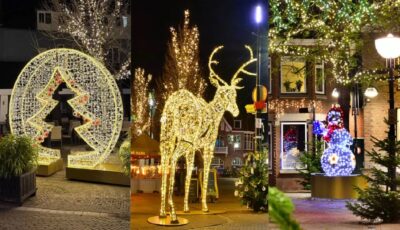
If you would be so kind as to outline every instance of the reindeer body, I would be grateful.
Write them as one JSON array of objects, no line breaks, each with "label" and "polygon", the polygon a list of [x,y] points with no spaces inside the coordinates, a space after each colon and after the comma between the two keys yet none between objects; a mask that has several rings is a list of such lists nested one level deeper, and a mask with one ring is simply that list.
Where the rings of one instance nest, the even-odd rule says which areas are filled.
[{"label": "reindeer body", "polygon": [[[209,171],[214,152],[215,143],[217,138],[219,125],[225,111],[230,112],[235,117],[240,113],[236,103],[236,95],[237,83],[241,80],[236,77],[241,72],[252,75],[253,74],[243,69],[255,60],[250,49],[251,59],[247,62],[236,72],[229,85],[216,75],[210,65],[218,63],[212,59],[213,55],[223,47],[219,47],[211,54],[209,62],[211,83],[218,88],[217,89],[214,99],[209,103],[186,90],[179,90],[171,95],[166,101],[161,120],[161,128],[160,145],[162,176],[160,217],[166,217],[166,213],[165,209],[166,205],[167,193],[168,191],[168,203],[171,210],[171,223],[178,223],[173,201],[173,191],[176,165],[178,160],[181,156],[185,156],[187,172],[185,186],[184,211],[189,213],[188,199],[190,182],[194,164],[194,157],[197,150],[201,151],[204,163],[204,167],[202,193],[202,210],[208,213],[208,207],[206,202]],[[169,174],[169,184],[166,182]],[[223,85],[218,84],[222,81]]]}]

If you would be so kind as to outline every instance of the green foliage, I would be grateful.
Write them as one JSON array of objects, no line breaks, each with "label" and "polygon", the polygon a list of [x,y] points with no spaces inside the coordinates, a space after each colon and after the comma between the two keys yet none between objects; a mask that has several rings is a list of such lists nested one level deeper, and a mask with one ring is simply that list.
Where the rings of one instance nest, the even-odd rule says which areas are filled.
[{"label": "green foliage", "polygon": [[[390,168],[395,168],[400,166],[400,141],[391,141],[387,138],[383,140],[379,140],[373,137],[372,141],[379,151],[372,149],[372,151],[367,151],[367,154],[375,165],[379,165],[382,167],[373,167],[368,175],[363,175],[369,183],[369,187],[363,190],[357,187],[357,192],[359,193],[359,197],[356,202],[348,202],[346,207],[356,215],[371,222],[396,222],[400,221],[400,194],[398,191],[389,189],[392,182],[399,186],[399,181],[395,176],[388,173]],[[390,157],[389,154],[383,154],[383,152],[389,153],[390,151],[394,151],[396,153],[395,157]],[[384,170],[381,168],[387,168]]]},{"label": "green foliage", "polygon": [[130,175],[130,169],[131,151],[131,138],[129,134],[128,136],[122,143],[119,149],[118,153],[121,160],[123,164],[123,168],[124,172],[126,175]]},{"label": "green foliage", "polygon": [[38,153],[38,149],[30,138],[25,136],[20,136],[8,135],[0,138],[0,178],[8,178],[21,175],[31,170],[36,167],[37,163]]},{"label": "green foliage", "polygon": [[239,179],[236,184],[235,196],[239,196],[241,200],[242,204],[246,205],[250,208],[257,212],[260,211],[267,212],[268,208],[267,209],[268,203],[267,199],[268,191],[268,168],[266,162],[266,152],[250,152],[246,157],[245,163],[241,170],[239,174]]},{"label": "green foliage", "polygon": [[292,218],[292,213],[294,210],[294,206],[290,198],[286,197],[285,194],[274,187],[269,187],[268,203],[269,215],[273,221],[275,221],[280,227],[280,229],[287,230],[299,230],[300,228],[299,224]]},{"label": "green foliage", "polygon": [[298,168],[296,169],[302,177],[303,179],[299,181],[301,185],[302,185],[304,189],[309,190],[311,189],[311,175],[314,173],[319,173],[323,172],[323,170],[321,164],[321,158],[323,154],[323,148],[325,144],[326,143],[322,140],[316,140],[315,143],[315,154],[313,150],[314,148],[313,144],[308,144],[309,148],[308,147],[309,151],[304,151],[304,153],[300,155],[299,160],[304,167],[305,168]]}]

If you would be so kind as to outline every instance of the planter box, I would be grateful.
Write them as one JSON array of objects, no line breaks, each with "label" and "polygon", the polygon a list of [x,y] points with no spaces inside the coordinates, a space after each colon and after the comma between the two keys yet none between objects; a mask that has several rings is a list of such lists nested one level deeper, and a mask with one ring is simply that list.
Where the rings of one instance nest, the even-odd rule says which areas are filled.
[{"label": "planter box", "polygon": [[16,203],[20,205],[28,198],[36,194],[36,169],[29,172],[21,175],[21,176],[9,178],[0,178],[0,201]]}]

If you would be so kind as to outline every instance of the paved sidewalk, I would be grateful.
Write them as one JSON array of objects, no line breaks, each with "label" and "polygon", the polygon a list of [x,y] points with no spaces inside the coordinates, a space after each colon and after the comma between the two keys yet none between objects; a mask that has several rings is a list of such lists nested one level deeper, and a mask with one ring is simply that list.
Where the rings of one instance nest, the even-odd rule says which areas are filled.
[{"label": "paved sidewalk", "polygon": [[[234,195],[234,180],[229,178],[220,178],[218,181],[220,192],[220,199],[215,203],[209,203],[209,210],[223,210],[227,213],[216,215],[182,215],[179,217],[187,218],[190,222],[188,225],[180,227],[174,227],[174,229],[208,229],[212,230],[227,229],[236,229],[263,230],[267,229],[267,215],[264,213],[254,213],[245,207],[240,205],[240,201]],[[160,194],[135,194],[132,196],[131,211],[131,230],[154,229],[164,229],[166,228],[147,223],[147,218],[149,217],[158,215],[160,206]],[[174,201],[178,211],[183,209],[183,196],[174,196]],[[201,204],[197,203],[192,203],[190,206],[191,210],[201,210]]]},{"label": "paved sidewalk", "polygon": [[130,224],[129,220],[130,192],[129,187],[125,187],[90,183],[76,181],[72,181],[65,179],[65,171],[61,171],[50,177],[37,177],[37,191],[36,196],[29,199],[21,207],[11,206],[10,204],[0,203],[0,229],[26,230],[59,230],[79,230],[101,229],[108,230],[124,230],[129,229]]},{"label": "paved sidewalk", "polygon": [[[400,224],[382,224],[378,225],[362,224],[360,218],[353,215],[345,206],[347,201],[343,200],[313,199],[310,199],[310,193],[287,193],[288,196],[292,198],[296,208],[294,213],[294,217],[300,224],[302,229],[307,230],[395,230],[400,229]],[[276,226],[271,224],[268,229],[278,229]]]}]

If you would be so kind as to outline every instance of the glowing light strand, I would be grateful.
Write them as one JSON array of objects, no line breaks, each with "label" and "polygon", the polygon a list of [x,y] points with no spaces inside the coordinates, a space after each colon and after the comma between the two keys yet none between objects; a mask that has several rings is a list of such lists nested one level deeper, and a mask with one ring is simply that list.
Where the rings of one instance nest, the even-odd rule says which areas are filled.
[{"label": "glowing light strand", "polygon": [[44,147],[40,145],[51,131],[52,125],[44,122],[45,117],[49,114],[57,103],[52,98],[53,93],[62,82],[77,95],[68,101],[76,116],[83,119],[84,124],[74,129],[79,135],[94,151],[80,151],[68,156],[68,167],[92,168],[106,159],[113,149],[117,141],[122,127],[123,113],[122,99],[116,82],[106,68],[94,58],[75,50],[69,49],[53,49],[42,53],[33,58],[24,68],[19,75],[12,92],[10,104],[10,112],[9,116],[11,132],[18,135],[28,135],[35,138],[40,147],[39,158],[39,164],[47,165],[60,158],[59,150]]}]

